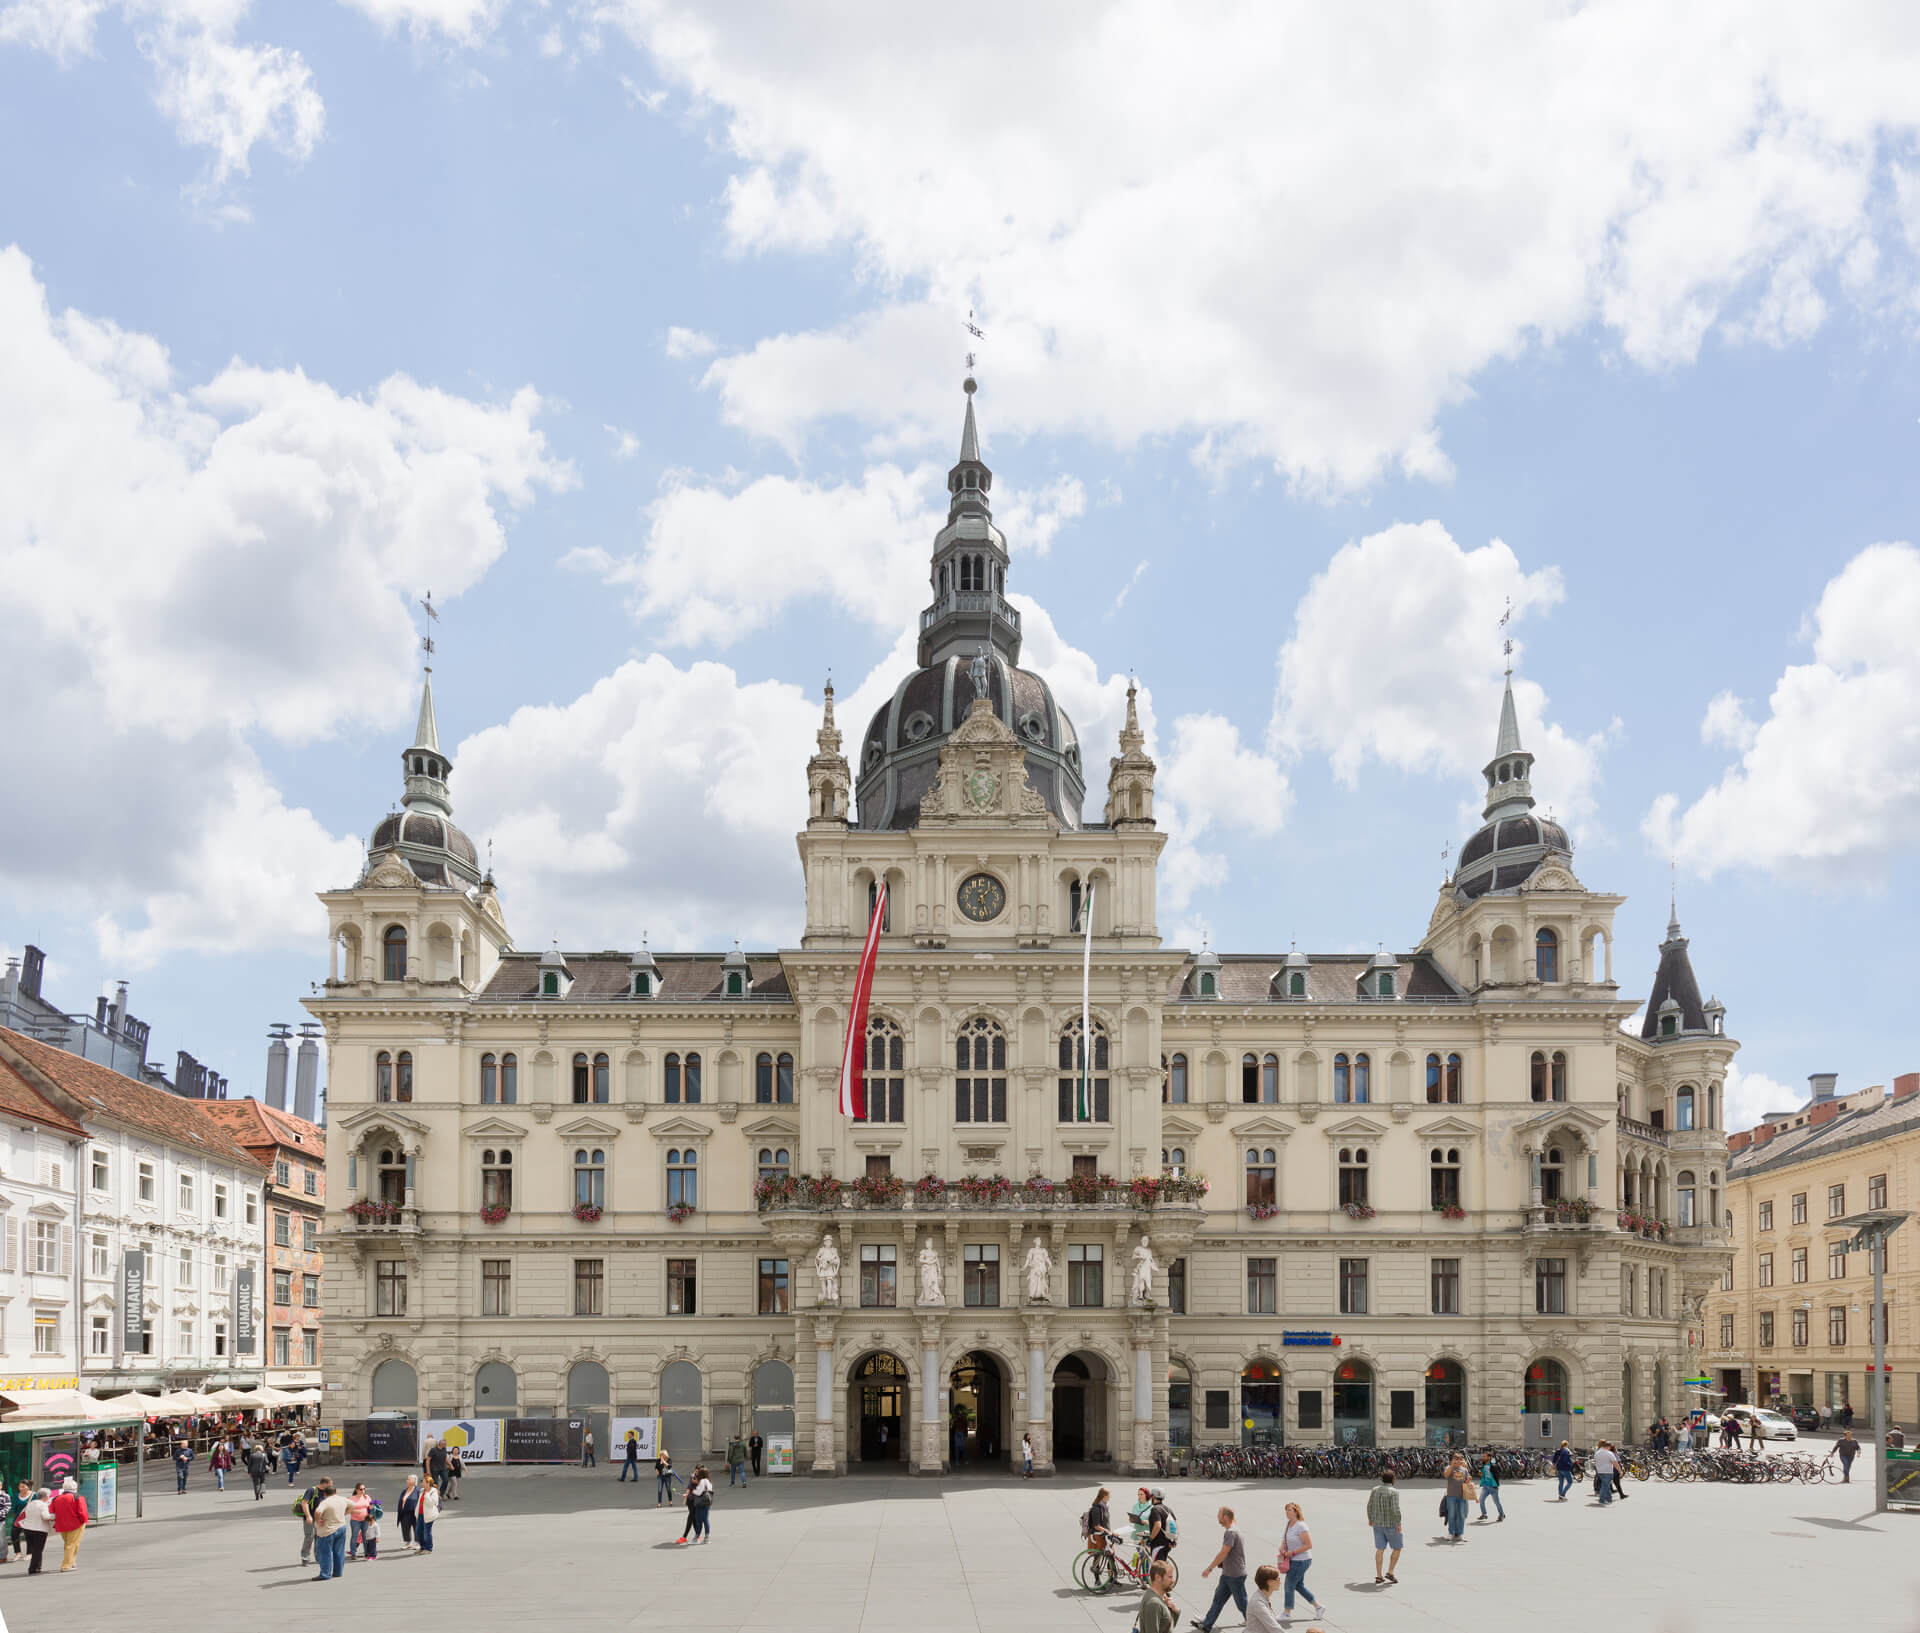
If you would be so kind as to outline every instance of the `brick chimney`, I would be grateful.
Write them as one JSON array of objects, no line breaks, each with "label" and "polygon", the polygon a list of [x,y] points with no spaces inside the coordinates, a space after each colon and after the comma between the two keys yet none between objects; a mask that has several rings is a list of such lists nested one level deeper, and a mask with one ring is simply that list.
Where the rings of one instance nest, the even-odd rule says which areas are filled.
[{"label": "brick chimney", "polygon": [[1741,1131],[1730,1135],[1727,1143],[1729,1155],[1736,1154],[1755,1142],[1755,1131]]},{"label": "brick chimney", "polygon": [[1895,1076],[1893,1084],[1893,1099],[1898,1101],[1920,1093],[1920,1072],[1912,1072]]},{"label": "brick chimney", "polygon": [[1819,1128],[1835,1120],[1844,1108],[1840,1102],[1829,1099],[1813,1105],[1809,1115],[1809,1129]]},{"label": "brick chimney", "polygon": [[1776,1131],[1775,1126],[1769,1123],[1761,1125],[1752,1132],[1752,1142],[1755,1147],[1763,1146],[1771,1141],[1775,1137]]}]

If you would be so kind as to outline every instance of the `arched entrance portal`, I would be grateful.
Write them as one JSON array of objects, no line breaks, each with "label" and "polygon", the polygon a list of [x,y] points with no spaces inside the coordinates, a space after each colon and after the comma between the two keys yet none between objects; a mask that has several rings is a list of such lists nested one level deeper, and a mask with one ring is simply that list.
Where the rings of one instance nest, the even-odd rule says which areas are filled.
[{"label": "arched entrance portal", "polygon": [[1111,1455],[1108,1437],[1108,1375],[1105,1363],[1095,1354],[1077,1353],[1064,1357],[1055,1368],[1052,1381],[1053,1453],[1055,1462],[1106,1460]]},{"label": "arched entrance portal", "polygon": [[1006,1418],[1007,1396],[1004,1375],[998,1362],[991,1354],[976,1351],[965,1355],[950,1373],[949,1459],[955,1468],[970,1464],[1004,1463],[1008,1459],[1011,1436]]},{"label": "arched entrance portal", "polygon": [[850,1424],[857,1435],[858,1458],[863,1462],[901,1461],[907,1454],[905,1443],[909,1430],[909,1369],[903,1361],[889,1352],[871,1354],[855,1366],[851,1378]]}]

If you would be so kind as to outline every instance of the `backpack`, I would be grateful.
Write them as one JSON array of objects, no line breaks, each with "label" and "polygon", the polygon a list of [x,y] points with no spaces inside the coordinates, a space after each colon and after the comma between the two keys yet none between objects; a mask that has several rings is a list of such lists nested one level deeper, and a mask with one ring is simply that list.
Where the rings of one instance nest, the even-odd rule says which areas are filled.
[{"label": "backpack", "polygon": [[1178,1521],[1170,1508],[1165,1510],[1164,1533],[1169,1542],[1177,1542],[1179,1533]]},{"label": "backpack", "polygon": [[1091,1509],[1080,1515],[1079,1524],[1080,1534],[1083,1540],[1090,1539],[1092,1532],[1090,1517]]},{"label": "backpack", "polygon": [[291,1512],[297,1517],[305,1519],[309,1517],[309,1513],[303,1513],[303,1508],[314,1503],[317,1498],[317,1488],[307,1488],[292,1506]]},{"label": "backpack", "polygon": [[384,1508],[379,1499],[376,1497],[371,1499],[366,1521],[370,1523],[380,1520],[384,1515]]}]

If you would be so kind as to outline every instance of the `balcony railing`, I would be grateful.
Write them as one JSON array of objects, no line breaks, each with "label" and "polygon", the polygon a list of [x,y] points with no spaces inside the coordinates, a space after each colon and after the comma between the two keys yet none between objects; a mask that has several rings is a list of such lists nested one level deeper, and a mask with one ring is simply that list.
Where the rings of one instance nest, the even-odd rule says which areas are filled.
[{"label": "balcony railing", "polygon": [[1143,1211],[1168,1206],[1198,1207],[1208,1192],[1206,1179],[1190,1175],[1121,1181],[1107,1176],[1077,1176],[1059,1181],[1035,1178],[1016,1184],[1003,1179],[947,1181],[928,1176],[910,1185],[894,1176],[844,1182],[829,1177],[793,1176],[761,1181],[754,1193],[760,1212],[827,1212],[836,1210],[947,1211],[1075,1208]]},{"label": "balcony railing", "polygon": [[921,613],[920,628],[922,633],[943,618],[956,613],[990,613],[996,622],[1006,624],[1018,635],[1021,625],[1020,614],[1005,598],[994,592],[969,592],[949,591]]},{"label": "balcony railing", "polygon": [[355,1234],[393,1234],[419,1231],[420,1208],[408,1204],[369,1200],[361,1200],[350,1205],[345,1211],[344,1229]]},{"label": "balcony railing", "polygon": [[1623,1115],[1617,1115],[1616,1121],[1619,1131],[1646,1141],[1664,1146],[1668,1143],[1668,1131]]}]

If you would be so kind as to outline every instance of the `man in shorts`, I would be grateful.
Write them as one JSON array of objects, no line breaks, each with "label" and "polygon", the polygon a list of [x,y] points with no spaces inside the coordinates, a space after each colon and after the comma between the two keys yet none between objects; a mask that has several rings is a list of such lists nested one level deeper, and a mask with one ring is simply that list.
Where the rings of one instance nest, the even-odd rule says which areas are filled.
[{"label": "man in shorts", "polygon": [[[1379,1484],[1370,1492],[1367,1505],[1367,1517],[1372,1528],[1376,1567],[1376,1584],[1387,1582],[1397,1583],[1397,1566],[1404,1546],[1400,1500],[1393,1471],[1389,1469],[1381,1471]],[[1391,1559],[1385,1558],[1390,1549]]]}]

